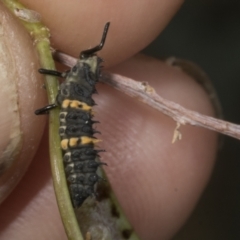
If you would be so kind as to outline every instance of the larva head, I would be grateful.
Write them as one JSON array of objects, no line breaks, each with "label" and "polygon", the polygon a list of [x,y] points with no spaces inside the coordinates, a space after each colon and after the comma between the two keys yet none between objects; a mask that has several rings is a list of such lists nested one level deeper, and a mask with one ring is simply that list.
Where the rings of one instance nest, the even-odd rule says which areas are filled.
[{"label": "larva head", "polygon": [[89,80],[90,85],[95,85],[99,77],[100,69],[100,64],[103,60],[97,56],[96,53],[102,49],[104,45],[109,27],[110,23],[111,22],[109,22],[105,25],[100,44],[91,49],[85,50],[80,53],[79,59],[74,67],[72,68],[68,74],[68,81],[71,81],[78,82],[84,79],[88,81]]},{"label": "larva head", "polygon": [[66,82],[75,82],[82,85],[83,86],[87,84],[87,85],[94,86],[98,80],[99,79],[100,71],[100,63],[103,61],[97,55],[93,55],[91,56],[83,59],[79,59],[76,64],[69,72],[67,76]]}]

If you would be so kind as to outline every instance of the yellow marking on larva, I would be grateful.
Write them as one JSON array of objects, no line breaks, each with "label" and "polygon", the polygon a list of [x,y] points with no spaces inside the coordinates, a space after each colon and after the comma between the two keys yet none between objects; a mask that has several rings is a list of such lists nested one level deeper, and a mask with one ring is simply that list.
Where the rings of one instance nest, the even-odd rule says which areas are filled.
[{"label": "yellow marking on larva", "polygon": [[63,150],[67,150],[68,148],[68,141],[70,140],[66,139],[63,139],[61,142],[61,147]]},{"label": "yellow marking on larva", "polygon": [[77,147],[81,145],[92,144],[90,143],[95,144],[96,144],[102,141],[100,139],[90,138],[92,137],[82,136],[84,137],[77,138],[63,139],[61,142],[61,148],[66,151],[69,147]]},{"label": "yellow marking on larva", "polygon": [[70,107],[73,108],[79,108],[79,107],[81,103],[80,101],[74,100],[72,102],[71,100]]},{"label": "yellow marking on larva", "polygon": [[69,108],[67,107],[75,108],[79,108],[85,111],[89,111],[93,108],[92,107],[83,102],[82,102],[75,100],[71,100],[65,99],[62,103],[62,108]]},{"label": "yellow marking on larva", "polygon": [[83,110],[88,111],[92,109],[92,107],[83,102],[78,101],[74,100],[70,103],[70,107],[75,108],[81,108]]},{"label": "yellow marking on larva", "polygon": [[62,104],[62,108],[67,108],[69,105],[71,101],[67,99],[63,101]]},{"label": "yellow marking on larva", "polygon": [[72,147],[76,147],[78,143],[79,138],[70,138],[69,142],[69,146]]},{"label": "yellow marking on larva", "polygon": [[96,144],[99,142],[101,142],[101,140],[99,139],[91,138],[86,136],[82,136],[84,137],[81,137],[81,144],[87,144],[91,143]]},{"label": "yellow marking on larva", "polygon": [[91,111],[92,109],[92,107],[88,105],[87,104],[82,102],[81,105],[82,103],[82,109],[86,111]]}]

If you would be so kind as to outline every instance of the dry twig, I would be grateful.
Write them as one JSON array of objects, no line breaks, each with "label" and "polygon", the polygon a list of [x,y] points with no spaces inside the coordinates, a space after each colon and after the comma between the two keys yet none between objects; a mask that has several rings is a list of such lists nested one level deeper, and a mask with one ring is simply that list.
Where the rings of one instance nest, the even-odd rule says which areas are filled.
[{"label": "dry twig", "polygon": [[[141,101],[158,110],[162,112],[172,118],[176,121],[178,126],[188,124],[195,126],[203,127],[235,138],[240,139],[240,125],[235,124],[225,121],[204,115],[194,111],[189,110],[174,102],[165,99],[158,95],[155,91],[151,86],[144,82],[139,82],[124,76],[104,72],[101,81],[108,84],[118,90],[132,97],[136,97]],[[71,67],[76,63],[76,59],[72,57],[57,51],[53,53],[55,59],[64,64]]]}]

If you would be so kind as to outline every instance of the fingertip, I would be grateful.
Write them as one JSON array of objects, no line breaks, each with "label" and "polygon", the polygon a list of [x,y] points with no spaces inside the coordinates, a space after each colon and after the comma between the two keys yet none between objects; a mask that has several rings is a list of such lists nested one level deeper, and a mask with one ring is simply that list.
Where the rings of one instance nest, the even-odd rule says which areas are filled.
[{"label": "fingertip", "polygon": [[[101,86],[98,98],[100,113],[101,129],[104,141],[104,148],[108,150],[103,159],[108,163],[107,173],[111,183],[122,206],[137,232],[144,239],[170,239],[180,226],[184,223],[196,204],[210,176],[214,162],[217,146],[217,135],[205,129],[188,126],[181,126],[180,130],[184,139],[173,144],[171,142],[176,123],[170,118],[136,100],[105,86]],[[155,59],[143,56],[137,56],[110,70],[140,81],[148,82],[161,96],[178,103],[189,109],[213,116],[214,111],[206,93],[194,80],[179,69],[170,66]]]},{"label": "fingertip", "polygon": [[1,79],[0,77],[1,85],[1,118],[0,122],[1,132],[1,148],[0,185],[1,191],[0,198],[0,202],[4,200],[17,184],[27,169],[37,149],[42,135],[45,122],[44,119],[37,119],[34,115],[34,111],[37,105],[44,102],[44,96],[38,90],[42,84],[42,80],[37,72],[39,64],[37,55],[32,44],[32,40],[18,20],[11,15],[2,3],[0,4],[2,31],[0,42],[1,47]]},{"label": "fingertip", "polygon": [[106,60],[106,67],[112,66],[128,58],[138,52],[150,43],[165,27],[182,4],[183,0],[153,0],[147,1],[143,0],[133,1],[91,1],[84,2],[76,0],[68,1],[61,0],[47,1],[43,1],[23,0],[22,2],[32,9],[40,13],[43,21],[50,30],[51,34],[51,40],[53,47],[71,55],[77,57],[80,51],[91,48],[99,43],[101,36],[102,30],[106,22],[111,22],[110,28],[106,43],[103,50],[98,54]]}]

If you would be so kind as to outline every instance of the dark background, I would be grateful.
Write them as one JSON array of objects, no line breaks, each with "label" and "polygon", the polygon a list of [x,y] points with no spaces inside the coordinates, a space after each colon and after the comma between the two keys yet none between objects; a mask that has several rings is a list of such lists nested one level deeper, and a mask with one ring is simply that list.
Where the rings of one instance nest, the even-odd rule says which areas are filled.
[{"label": "dark background", "polygon": [[[225,120],[236,123],[240,123],[240,110],[239,106],[240,94],[240,0],[187,0],[178,13],[161,35],[148,47],[143,51],[151,56],[160,57],[176,56],[176,57],[190,60],[200,65],[209,76],[213,83],[218,93],[222,105]],[[185,225],[173,239],[176,240],[240,240],[240,141],[229,137],[224,137],[224,144],[221,150],[210,182],[191,217]]]}]

